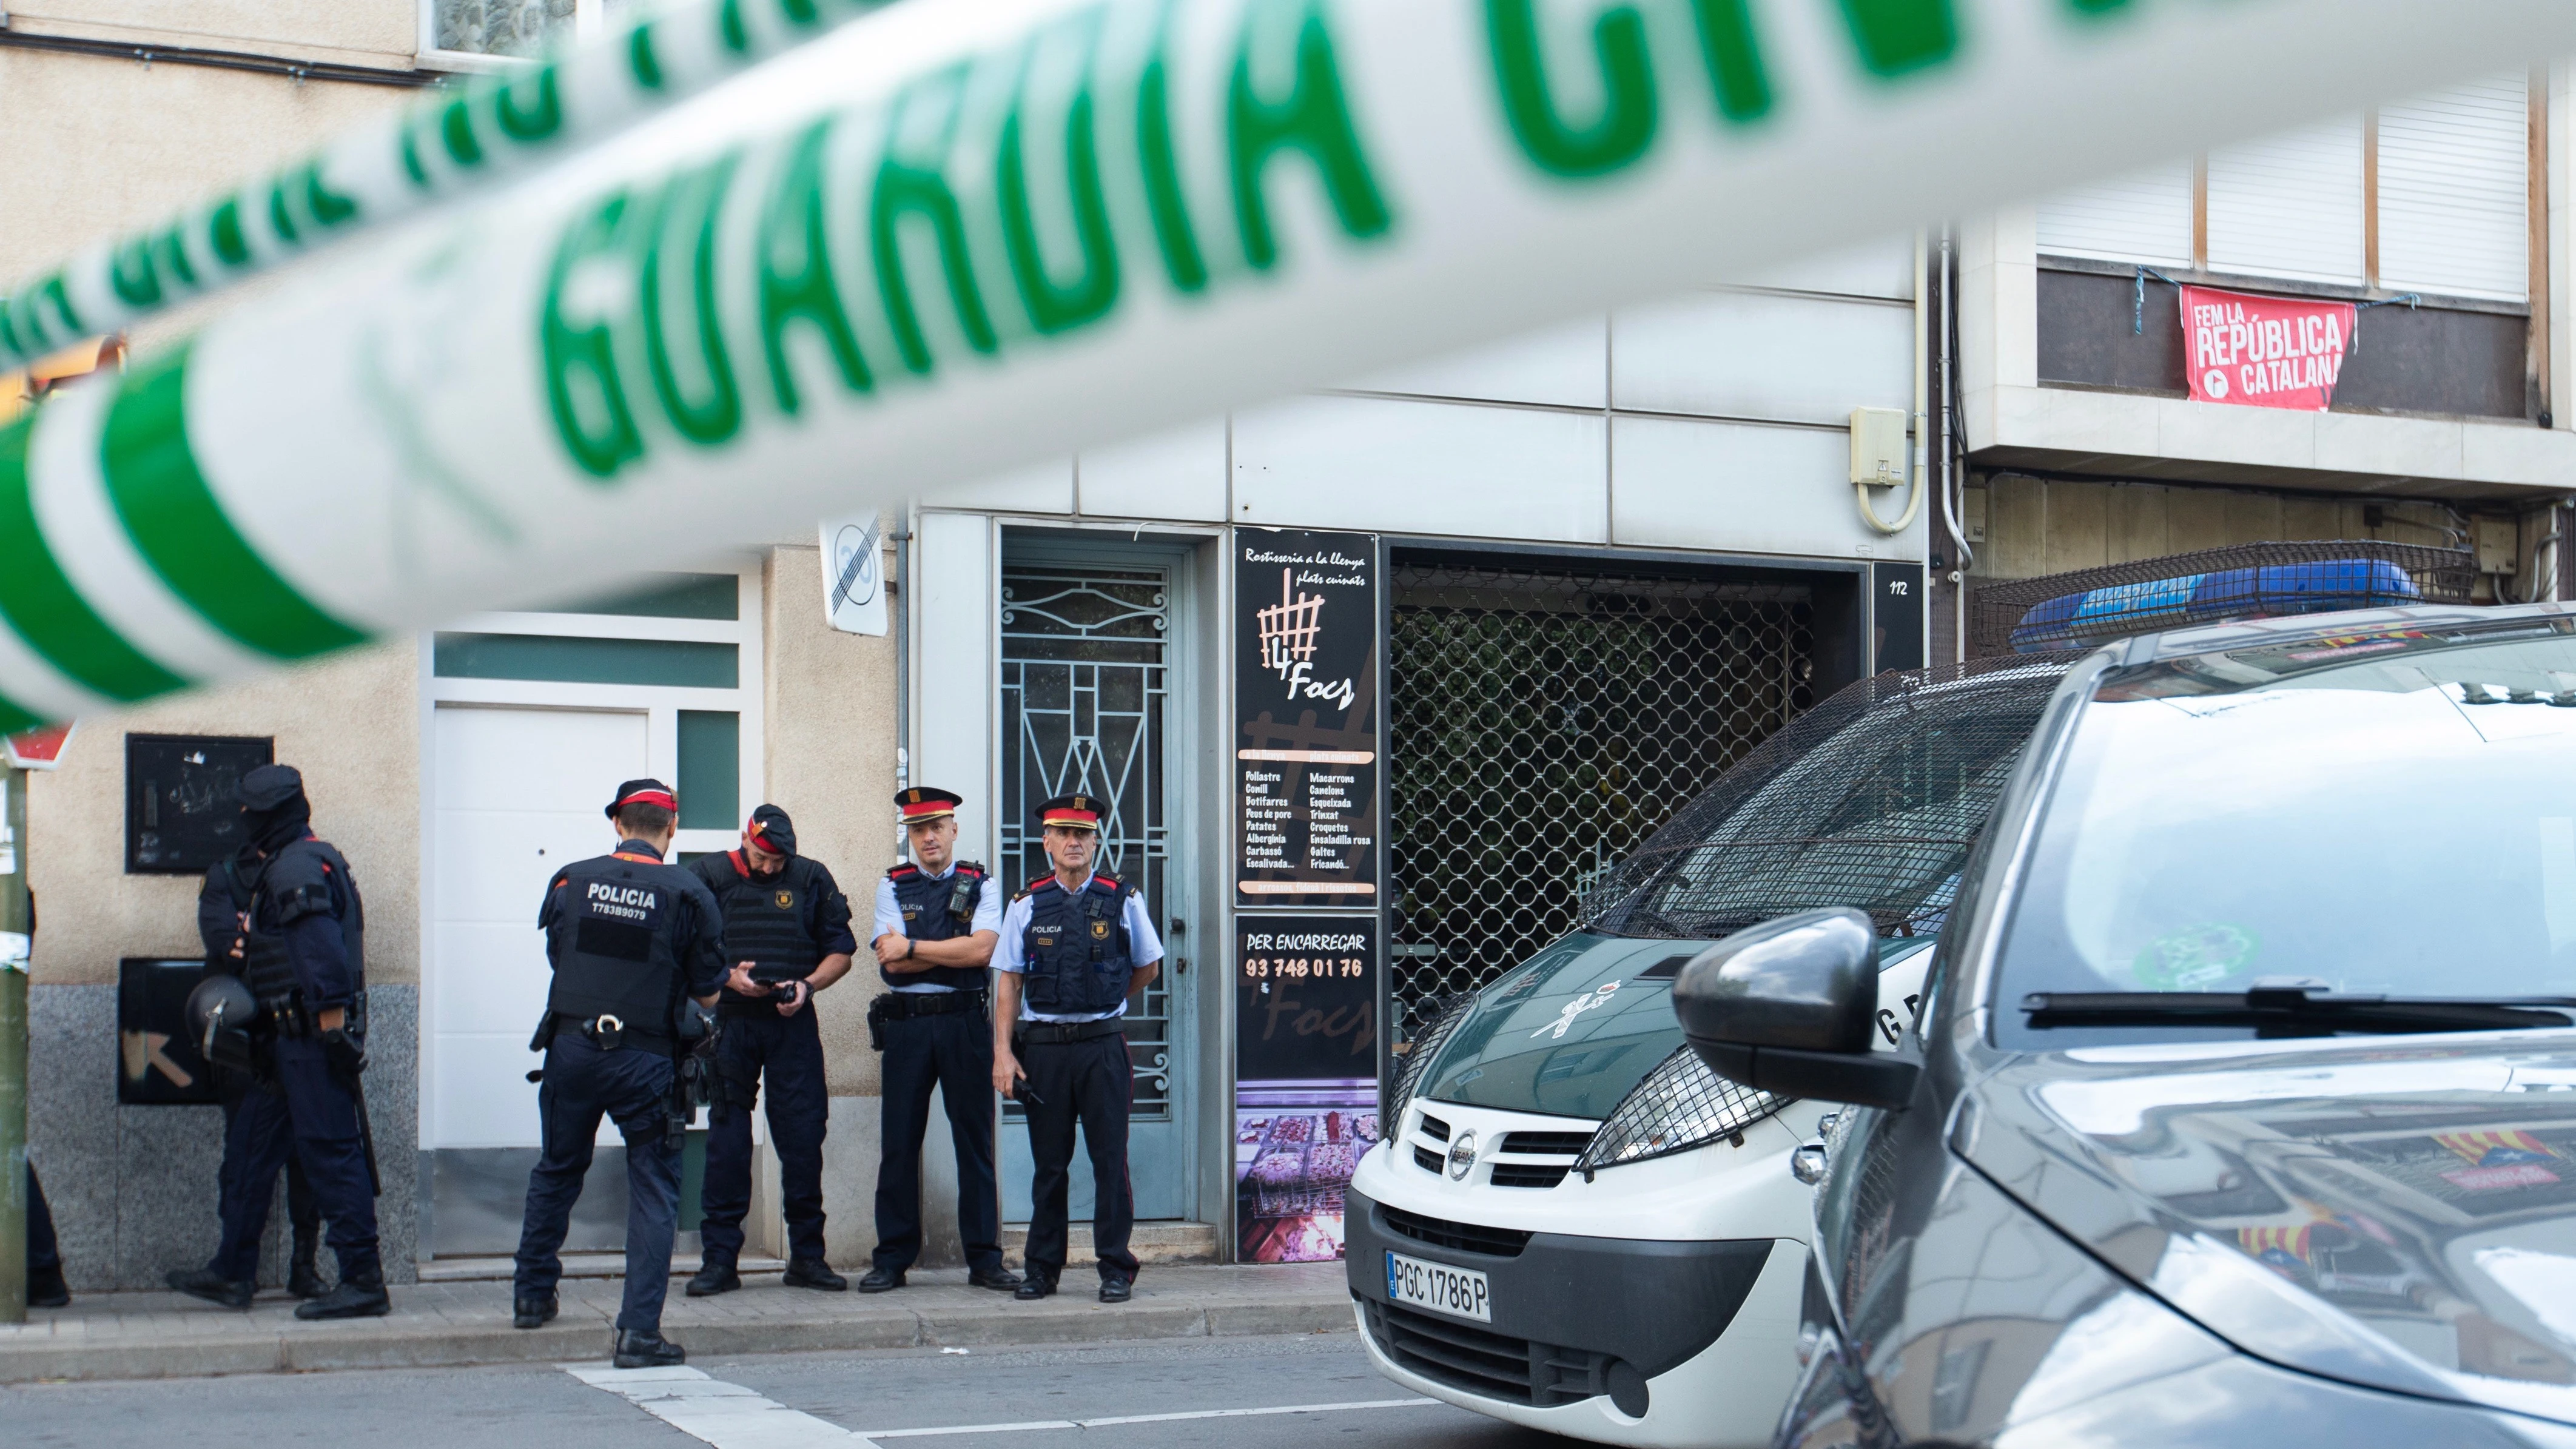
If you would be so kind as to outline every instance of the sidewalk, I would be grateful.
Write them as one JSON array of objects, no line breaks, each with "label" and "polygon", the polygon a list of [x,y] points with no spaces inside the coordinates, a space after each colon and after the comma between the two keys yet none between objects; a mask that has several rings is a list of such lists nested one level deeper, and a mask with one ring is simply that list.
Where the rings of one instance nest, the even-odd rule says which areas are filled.
[{"label": "sidewalk", "polygon": [[[605,1360],[622,1287],[620,1279],[565,1279],[560,1290],[561,1316],[541,1330],[513,1330],[507,1282],[469,1281],[394,1287],[394,1312],[387,1318],[323,1323],[296,1321],[291,1299],[268,1293],[247,1312],[227,1311],[170,1293],[81,1294],[64,1310],[32,1310],[25,1326],[0,1326],[0,1381],[162,1378],[262,1372]],[[1129,1304],[1103,1306],[1091,1296],[1096,1280],[1079,1264],[1064,1274],[1064,1294],[1034,1304],[966,1286],[964,1269],[914,1271],[905,1289],[877,1296],[787,1289],[772,1275],[747,1276],[744,1290],[708,1299],[687,1299],[674,1279],[663,1330],[699,1360],[734,1354],[943,1346],[1009,1346],[1109,1340],[1346,1331],[1354,1325],[1342,1264],[1147,1267]]]}]

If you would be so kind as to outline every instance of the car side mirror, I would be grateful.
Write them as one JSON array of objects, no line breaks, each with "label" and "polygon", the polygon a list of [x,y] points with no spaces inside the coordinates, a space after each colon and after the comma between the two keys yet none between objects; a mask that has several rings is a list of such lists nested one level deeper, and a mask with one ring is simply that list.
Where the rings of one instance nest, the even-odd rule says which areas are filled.
[{"label": "car side mirror", "polygon": [[1877,936],[1869,916],[1845,907],[1784,916],[1734,934],[1698,955],[1683,968],[1672,991],[1675,1010],[1692,1047],[1715,1073],[1744,1085],[1783,1096],[1900,1109],[1912,1099],[1919,1064],[1872,1051],[1878,1000]]}]

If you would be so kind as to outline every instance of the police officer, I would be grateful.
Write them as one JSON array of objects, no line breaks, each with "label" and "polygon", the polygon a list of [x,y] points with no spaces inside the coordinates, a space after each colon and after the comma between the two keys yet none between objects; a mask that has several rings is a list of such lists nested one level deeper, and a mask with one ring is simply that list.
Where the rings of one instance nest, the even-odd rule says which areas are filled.
[{"label": "police officer", "polygon": [[31,1160],[27,1168],[26,1267],[26,1302],[29,1307],[57,1308],[69,1305],[70,1297],[62,1268],[59,1248],[49,1208]]},{"label": "police officer", "polygon": [[514,1327],[533,1330],[557,1315],[561,1246],[593,1156],[593,1144],[603,1113],[616,1123],[625,1141],[629,1198],[623,1302],[615,1326],[613,1362],[620,1369],[684,1363],[686,1353],[659,1333],[676,1227],[686,1113],[675,1096],[681,1054],[706,1052],[716,1020],[713,1011],[725,973],[718,947],[723,922],[715,899],[695,873],[664,861],[676,832],[677,804],[670,787],[650,778],[624,782],[606,811],[619,841],[614,853],[568,866],[551,881],[539,916],[554,974],[547,1007],[531,1048],[545,1051],[539,1098],[543,1149],[530,1181],[514,1277]]},{"label": "police officer", "polygon": [[702,1202],[702,1267],[686,1287],[693,1298],[740,1288],[737,1266],[751,1194],[751,1113],[766,1078],[770,1137],[779,1155],[784,1212],[791,1242],[785,1285],[841,1292],[848,1282],[826,1262],[821,1178],[828,1109],[824,1056],[811,999],[847,974],[857,947],[848,901],[825,865],[797,854],[793,821],[782,808],[767,803],[754,810],[735,851],[701,858],[689,867],[711,890],[723,914],[723,960],[732,963],[718,1009],[723,1021],[716,1052],[718,1099],[711,1107]]},{"label": "police officer", "polygon": [[1003,1264],[994,1155],[989,969],[1003,914],[1001,895],[980,864],[955,861],[957,793],[910,787],[895,796],[915,860],[892,868],[877,888],[873,946],[888,992],[870,1005],[870,1026],[883,1051],[880,1169],[875,1204],[877,1242],[872,1269],[858,1285],[863,1293],[899,1288],[921,1248],[920,1157],[933,1089],[941,1091],[959,1173],[958,1223],[973,1286],[1011,1292],[1023,1281]]},{"label": "police officer", "polygon": [[374,1202],[377,1189],[359,1076],[363,1071],[363,903],[345,857],[313,834],[301,775],[290,766],[272,764],[249,771],[237,786],[254,863],[233,945],[241,979],[259,1007],[258,1039],[285,1115],[282,1132],[273,1113],[243,1105],[227,1146],[239,1151],[223,1211],[218,1253],[205,1269],[171,1272],[168,1281],[178,1291],[229,1307],[248,1307],[256,1274],[258,1248],[278,1175],[291,1155],[300,1160],[324,1217],[339,1270],[339,1284],[296,1308],[299,1319],[329,1319],[384,1315],[390,1308],[379,1251]]},{"label": "police officer", "polygon": [[[230,1222],[239,1212],[238,1199],[247,1188],[244,1175],[271,1142],[291,1137],[281,1084],[255,1059],[249,1072],[210,1063],[226,1118],[225,1150],[218,1174],[219,1216]],[[210,974],[242,975],[251,883],[263,862],[255,843],[246,843],[233,857],[209,869],[200,893],[197,916]],[[287,1292],[299,1301],[319,1296],[324,1291],[316,1263],[321,1217],[299,1158],[289,1153],[286,1169],[287,1201],[292,1230]],[[245,1283],[253,1278],[256,1261],[215,1264],[217,1271],[239,1271]]]},{"label": "police officer", "polygon": [[1055,871],[1017,896],[1003,916],[998,947],[993,1082],[1002,1094],[1023,1096],[1034,1162],[1033,1207],[1020,1300],[1041,1299],[1054,1293],[1068,1253],[1068,1184],[1077,1121],[1088,1151],[1095,1191],[1094,1241],[1104,1302],[1127,1302],[1139,1264],[1128,1248],[1134,1213],[1127,1152],[1133,1073],[1121,1022],[1130,998],[1157,976],[1163,946],[1134,887],[1091,870],[1105,806],[1092,796],[1073,794],[1050,799],[1039,810],[1043,841]]}]

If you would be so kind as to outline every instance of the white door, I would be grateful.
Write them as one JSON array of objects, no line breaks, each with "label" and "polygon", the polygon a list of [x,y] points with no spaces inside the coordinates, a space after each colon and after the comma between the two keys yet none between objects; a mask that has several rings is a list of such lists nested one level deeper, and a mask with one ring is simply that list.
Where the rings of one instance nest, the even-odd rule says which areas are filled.
[{"label": "white door", "polygon": [[563,865],[609,852],[616,842],[601,810],[622,781],[649,774],[648,716],[641,712],[439,706],[435,711],[429,976],[431,1101],[423,1144],[434,1149],[535,1148],[541,1140],[535,1087],[525,1076],[538,1060],[526,1050],[547,996],[551,974],[535,922],[550,875]]}]

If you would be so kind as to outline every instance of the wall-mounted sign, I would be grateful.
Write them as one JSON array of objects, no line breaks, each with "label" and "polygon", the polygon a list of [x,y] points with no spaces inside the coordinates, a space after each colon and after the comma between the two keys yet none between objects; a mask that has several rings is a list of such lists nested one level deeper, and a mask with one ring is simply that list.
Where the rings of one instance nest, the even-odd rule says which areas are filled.
[{"label": "wall-mounted sign", "polygon": [[242,774],[274,760],[273,740],[259,737],[219,737],[131,734],[126,737],[127,844],[125,868],[128,873],[199,874],[226,859],[245,843],[236,787]]},{"label": "wall-mounted sign", "polygon": [[118,1100],[124,1104],[181,1105],[217,1103],[220,1099],[213,1073],[190,1038],[185,1009],[189,995],[204,978],[207,964],[203,959],[126,958],[120,961],[118,988]]},{"label": "wall-mounted sign", "polygon": [[1327,1261],[1343,1256],[1345,1193],[1358,1161],[1380,1138],[1378,1083],[1382,972],[1378,918],[1372,914],[1238,914],[1235,941],[1236,1096],[1235,1147],[1237,1261],[1248,1263]]},{"label": "wall-mounted sign", "polygon": [[822,521],[819,531],[827,623],[837,631],[883,637],[889,630],[882,564],[882,533],[879,515],[869,514]]},{"label": "wall-mounted sign", "polygon": [[2192,401],[2322,412],[2328,408],[2355,330],[2358,308],[2351,302],[2255,295],[2184,285],[2180,289],[2189,394]]},{"label": "wall-mounted sign", "polygon": [[1234,534],[1236,642],[1237,902],[1244,907],[1333,906],[1376,908],[1382,878],[1380,646],[1381,621],[1378,544],[1373,535],[1240,529]]}]

